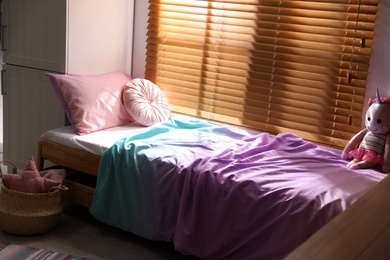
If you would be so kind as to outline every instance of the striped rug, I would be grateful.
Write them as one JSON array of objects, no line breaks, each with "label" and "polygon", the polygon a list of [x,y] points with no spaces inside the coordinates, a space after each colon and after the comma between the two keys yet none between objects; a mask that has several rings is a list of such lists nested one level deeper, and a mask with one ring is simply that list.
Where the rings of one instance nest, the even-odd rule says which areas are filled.
[{"label": "striped rug", "polygon": [[0,241],[0,259],[3,260],[41,260],[45,259],[46,260],[93,260],[88,258],[77,256],[41,249],[26,246],[18,245],[13,244],[6,241]]}]

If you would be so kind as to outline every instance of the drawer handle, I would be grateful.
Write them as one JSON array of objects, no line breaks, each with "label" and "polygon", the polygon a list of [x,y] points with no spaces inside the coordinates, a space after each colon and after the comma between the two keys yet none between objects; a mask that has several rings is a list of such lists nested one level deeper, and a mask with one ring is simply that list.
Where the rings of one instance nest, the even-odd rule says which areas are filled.
[{"label": "drawer handle", "polygon": [[1,70],[1,95],[5,95],[7,94],[5,90],[5,74],[6,70],[2,69],[4,70]]},{"label": "drawer handle", "polygon": [[3,25],[1,28],[1,45],[2,45],[1,49],[2,51],[6,51],[7,49],[5,45],[5,41],[6,25]]}]

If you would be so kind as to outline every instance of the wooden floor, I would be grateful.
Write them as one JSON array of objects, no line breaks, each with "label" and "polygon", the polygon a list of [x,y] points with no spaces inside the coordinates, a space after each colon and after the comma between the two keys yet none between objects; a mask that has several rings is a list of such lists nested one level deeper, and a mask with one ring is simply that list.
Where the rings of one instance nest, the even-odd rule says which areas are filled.
[{"label": "wooden floor", "polygon": [[130,259],[134,260],[141,259],[146,259],[150,260],[157,259],[197,259],[192,257],[186,257],[175,251],[171,243],[150,241],[104,224],[94,219],[86,208],[72,204],[68,204],[65,209],[61,217],[59,224],[53,229],[45,234],[30,236],[21,236],[11,235],[1,231],[0,234],[0,240],[4,240],[16,244],[31,246],[44,249],[87,257],[94,259],[107,259],[111,260],[120,259]]}]

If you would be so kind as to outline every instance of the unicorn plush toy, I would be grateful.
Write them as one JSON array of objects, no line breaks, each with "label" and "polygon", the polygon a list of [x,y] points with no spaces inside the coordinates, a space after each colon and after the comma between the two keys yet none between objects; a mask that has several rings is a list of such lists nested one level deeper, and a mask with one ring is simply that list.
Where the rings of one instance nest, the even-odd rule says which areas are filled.
[{"label": "unicorn plush toy", "polygon": [[342,153],[342,159],[347,160],[351,160],[347,165],[348,168],[355,169],[371,168],[379,165],[382,172],[386,173],[390,171],[390,97],[382,98],[380,97],[378,87],[376,93],[376,99],[369,99],[369,107],[366,114],[365,125],[367,127],[363,129],[352,138],[345,147]]}]

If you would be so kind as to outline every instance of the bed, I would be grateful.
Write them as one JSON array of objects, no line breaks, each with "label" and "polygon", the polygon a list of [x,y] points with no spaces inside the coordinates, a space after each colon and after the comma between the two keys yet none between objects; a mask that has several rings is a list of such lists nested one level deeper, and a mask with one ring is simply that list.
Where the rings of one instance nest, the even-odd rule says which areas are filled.
[{"label": "bed", "polygon": [[83,172],[85,176],[97,176],[97,185],[86,185],[71,176],[67,181],[73,200],[90,208],[92,215],[99,220],[147,239],[169,241],[173,242],[177,251],[204,259],[281,259],[333,218],[353,203],[363,194],[385,177],[383,173],[373,170],[352,171],[346,168],[346,162],[340,159],[340,151],[310,143],[291,133],[275,135],[261,133],[190,117],[177,115],[164,122],[148,127],[143,127],[133,123],[81,136],[74,134],[71,128],[67,127],[49,131],[43,135],[39,147],[38,165],[43,168],[43,161],[48,160],[76,172]]},{"label": "bed", "polygon": [[60,166],[68,169],[68,177],[65,181],[67,186],[73,191],[67,194],[68,199],[86,207],[90,207],[91,205],[98,172],[99,163],[105,149],[113,145],[118,138],[126,136],[134,130],[145,128],[135,122],[123,125],[84,135],[80,135],[76,134],[71,126],[67,126],[47,131],[41,137],[38,147],[37,167],[41,170],[48,167],[53,167]]},{"label": "bed", "polygon": [[347,162],[341,159],[341,151],[311,143],[289,132],[273,135],[183,115],[171,115],[163,92],[153,83],[140,79],[134,79],[122,73],[111,73],[102,75],[48,75],[70,121],[70,126],[51,130],[43,134],[38,146],[38,166],[40,170],[53,165],[67,169],[66,187],[69,200],[87,207],[95,218],[105,223],[147,239],[172,242],[177,251],[203,259],[281,259],[293,250],[337,215],[345,210],[366,192],[383,179],[385,175],[373,169],[354,171],[346,167]]}]

